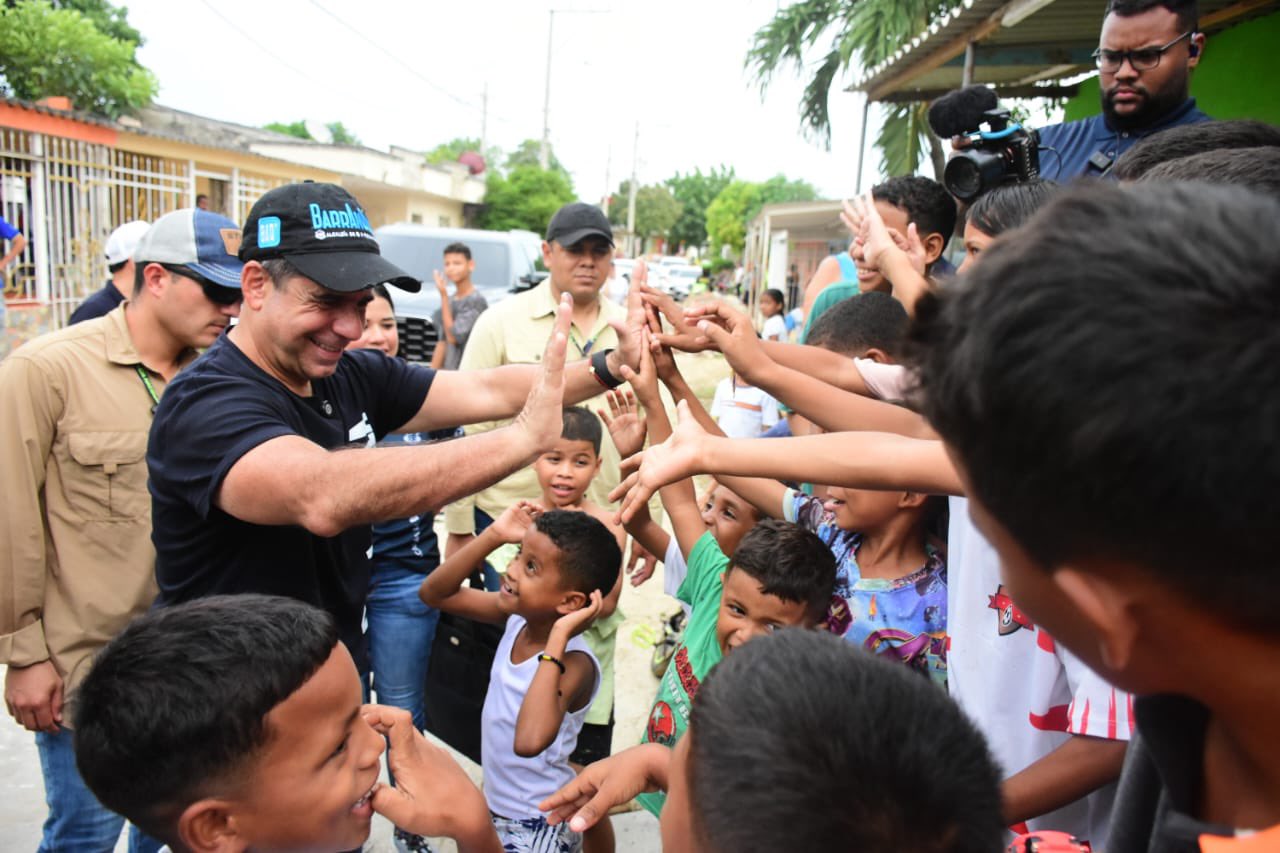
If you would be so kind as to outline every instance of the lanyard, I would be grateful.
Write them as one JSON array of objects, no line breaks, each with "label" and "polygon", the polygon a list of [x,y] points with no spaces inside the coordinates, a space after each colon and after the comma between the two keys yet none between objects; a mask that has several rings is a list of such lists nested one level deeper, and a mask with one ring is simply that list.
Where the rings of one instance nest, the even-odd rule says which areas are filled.
[{"label": "lanyard", "polygon": [[579,343],[571,325],[569,332],[569,336],[570,340],[578,351],[581,357],[585,357],[590,354],[600,333],[593,337],[585,341],[585,343]]},{"label": "lanyard", "polygon": [[151,414],[154,414],[156,407],[159,402],[159,397],[147,372],[144,367],[136,364],[135,369],[152,401]]}]

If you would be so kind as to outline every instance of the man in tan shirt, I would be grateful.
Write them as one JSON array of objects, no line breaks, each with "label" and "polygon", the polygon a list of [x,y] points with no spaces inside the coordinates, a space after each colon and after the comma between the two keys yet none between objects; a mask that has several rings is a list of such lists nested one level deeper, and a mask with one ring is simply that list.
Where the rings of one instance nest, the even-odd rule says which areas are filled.
[{"label": "man in tan shirt", "polygon": [[209,346],[240,311],[240,264],[235,255],[241,234],[234,222],[220,215],[187,209],[162,216],[137,244],[135,285],[131,299],[108,314],[33,340],[0,363],[0,465],[6,475],[0,483],[0,662],[6,663],[5,702],[12,717],[36,735],[50,812],[40,850],[111,851],[124,821],[104,809],[85,788],[75,769],[68,706],[96,651],[149,606],[156,592],[145,452],[154,408],[169,379],[196,357],[196,348]]}]

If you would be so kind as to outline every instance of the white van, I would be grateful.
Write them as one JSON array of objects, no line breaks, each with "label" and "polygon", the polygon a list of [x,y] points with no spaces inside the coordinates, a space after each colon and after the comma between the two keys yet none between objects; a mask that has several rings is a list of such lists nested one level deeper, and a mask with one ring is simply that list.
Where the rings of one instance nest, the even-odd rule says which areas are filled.
[{"label": "white van", "polygon": [[433,270],[443,270],[443,249],[452,243],[461,242],[470,248],[475,265],[473,282],[491,306],[512,293],[535,286],[547,276],[541,265],[540,240],[536,234],[526,231],[488,231],[476,229],[435,227],[413,224],[394,224],[375,229],[382,256],[423,282],[422,290],[415,294],[391,288],[399,330],[401,355],[413,362],[429,362],[439,336],[434,319],[440,307],[440,298],[433,279]]}]

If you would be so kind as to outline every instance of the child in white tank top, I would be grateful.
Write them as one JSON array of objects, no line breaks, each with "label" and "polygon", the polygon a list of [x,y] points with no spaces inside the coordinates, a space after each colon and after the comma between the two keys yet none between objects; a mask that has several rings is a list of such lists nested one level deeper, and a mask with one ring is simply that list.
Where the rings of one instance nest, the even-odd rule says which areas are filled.
[{"label": "child in white tank top", "polygon": [[[550,827],[536,806],[574,775],[568,763],[589,706],[600,684],[599,665],[580,636],[600,610],[603,594],[615,584],[622,558],[615,536],[601,522],[586,513],[560,510],[544,511],[532,503],[520,502],[503,513],[489,528],[444,561],[423,583],[420,595],[431,606],[474,619],[507,624],[493,664],[482,717],[482,761],[485,795],[504,849],[544,853],[573,853],[581,848],[581,836],[564,826]],[[501,544],[521,543],[496,593],[466,588],[462,584],[484,557]]]}]

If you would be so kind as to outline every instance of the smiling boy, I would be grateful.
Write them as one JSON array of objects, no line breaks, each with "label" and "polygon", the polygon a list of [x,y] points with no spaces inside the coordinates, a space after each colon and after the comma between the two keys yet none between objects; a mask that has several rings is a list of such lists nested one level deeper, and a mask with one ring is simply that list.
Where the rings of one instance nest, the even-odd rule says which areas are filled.
[{"label": "smiling boy", "polygon": [[[462,850],[489,853],[499,850],[480,793],[446,753],[429,745],[413,729],[406,711],[362,705],[356,668],[329,615],[306,604],[277,596],[217,596],[149,613],[135,621],[103,650],[82,685],[77,715],[76,761],[87,784],[107,807],[123,815],[177,853],[235,853],[252,849],[336,851],[359,848],[367,838],[375,809],[424,834],[455,836]],[[390,735],[398,786],[398,790],[378,783],[384,735]]]}]

